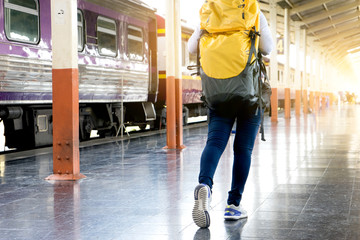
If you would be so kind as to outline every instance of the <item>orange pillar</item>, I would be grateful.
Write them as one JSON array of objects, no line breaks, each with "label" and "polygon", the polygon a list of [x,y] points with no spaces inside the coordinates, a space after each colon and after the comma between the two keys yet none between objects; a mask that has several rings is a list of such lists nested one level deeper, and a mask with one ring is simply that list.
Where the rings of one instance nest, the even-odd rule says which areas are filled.
[{"label": "orange pillar", "polygon": [[303,113],[306,114],[308,113],[308,101],[307,90],[303,90]]},{"label": "orange pillar", "polygon": [[175,149],[176,147],[176,111],[175,86],[175,76],[167,76],[166,79],[166,118],[167,146],[164,148]]},{"label": "orange pillar", "polygon": [[79,154],[79,110],[78,67],[77,44],[77,0],[65,0],[61,2],[52,0],[51,5],[52,47],[53,57],[52,69],[53,107],[53,174],[45,179],[50,180],[76,180],[86,177],[80,173]]},{"label": "orange pillar", "polygon": [[325,110],[327,106],[327,93],[323,93],[321,100],[322,100],[321,107],[322,105],[322,110]]},{"label": "orange pillar", "polygon": [[309,105],[312,111],[314,111],[314,92],[312,91],[310,91],[309,101]]},{"label": "orange pillar", "polygon": [[277,122],[278,120],[278,89],[276,88],[272,88],[271,103],[271,121],[273,122]]},{"label": "orange pillar", "polygon": [[296,90],[295,95],[296,95],[295,98],[295,114],[296,116],[300,116],[301,112],[301,90]]},{"label": "orange pillar", "polygon": [[285,118],[290,118],[291,116],[291,103],[290,88],[285,88],[285,95],[284,104]]},{"label": "orange pillar", "polygon": [[183,143],[183,132],[182,109],[182,89],[181,74],[182,76],[181,67],[181,31],[180,10],[180,0],[168,0],[166,3],[166,19],[165,23],[166,41],[166,71],[167,75],[166,82],[166,95],[167,117],[167,145],[165,148],[171,149],[184,148]]},{"label": "orange pillar", "polygon": [[331,107],[334,103],[335,99],[335,97],[333,93],[329,93],[330,101],[330,105]]}]

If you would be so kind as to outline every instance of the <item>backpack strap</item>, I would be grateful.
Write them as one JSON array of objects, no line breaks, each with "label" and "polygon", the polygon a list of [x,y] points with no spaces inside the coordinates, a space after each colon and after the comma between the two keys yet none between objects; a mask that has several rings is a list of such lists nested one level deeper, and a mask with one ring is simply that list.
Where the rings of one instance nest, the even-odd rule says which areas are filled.
[{"label": "backpack strap", "polygon": [[[261,121],[260,127],[261,139],[262,141],[266,141],[264,132],[264,128],[263,124],[264,120],[264,114],[262,110],[262,79],[261,74],[265,73],[264,74],[266,79],[267,79],[266,70],[264,64],[262,60],[262,55],[260,51],[258,53],[258,62],[260,69],[259,77],[258,81],[259,97],[259,102]],[[265,72],[262,71],[265,70]]]},{"label": "backpack strap", "polygon": [[[257,30],[256,32],[256,27],[254,26],[249,32],[249,36],[251,41],[251,45],[249,53],[248,62],[247,60],[247,65],[251,65],[252,64],[256,61],[258,56],[257,51],[255,45],[255,41],[257,36],[261,37],[260,36],[260,34]],[[253,55],[255,56],[255,59],[252,63],[251,60]]]},{"label": "backpack strap", "polygon": [[[261,100],[263,99],[262,96],[263,92],[268,93],[271,92],[271,88],[269,78],[268,79],[266,68],[264,63],[262,59],[262,55],[261,52],[258,52],[258,62],[260,69],[260,73],[258,83],[259,84],[260,96],[261,101],[259,105],[262,106],[263,101]],[[264,137],[264,129],[263,125],[264,117],[264,113],[261,117],[261,125],[260,130],[261,136],[261,140],[266,141]],[[264,91],[263,90],[263,88],[265,88]],[[270,96],[265,96],[268,97]]]},{"label": "backpack strap", "polygon": [[[264,64],[262,60],[262,56],[261,51],[257,52],[255,45],[255,41],[257,36],[260,37],[260,33],[256,31],[256,27],[254,26],[252,30],[250,30],[249,35],[251,41],[251,45],[250,49],[249,56],[247,63],[247,65],[251,65],[255,62],[257,64],[259,64],[260,71],[258,81],[258,86],[259,94],[258,92],[259,98],[258,97],[259,104],[260,116],[261,120],[260,127],[261,139],[262,141],[266,141],[264,134],[264,125],[263,127],[264,118],[262,98],[262,78],[261,74],[265,74],[264,75],[267,80],[266,70]],[[253,55],[255,56],[255,59],[252,63],[251,60]]]}]

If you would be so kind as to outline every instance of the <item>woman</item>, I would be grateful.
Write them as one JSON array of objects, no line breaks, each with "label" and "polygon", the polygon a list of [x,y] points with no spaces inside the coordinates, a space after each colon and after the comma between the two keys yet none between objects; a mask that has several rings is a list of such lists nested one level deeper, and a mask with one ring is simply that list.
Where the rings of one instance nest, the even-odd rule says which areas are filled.
[{"label": "woman", "polygon": [[[242,114],[238,114],[235,116],[228,116],[221,114],[215,110],[209,109],[208,133],[208,137],[206,145],[202,153],[200,162],[199,185],[196,186],[194,193],[195,202],[192,215],[195,223],[200,227],[209,227],[210,223],[210,217],[208,211],[208,207],[211,197],[213,183],[213,179],[220,157],[225,149],[235,121],[236,119],[236,131],[233,149],[234,151],[234,158],[232,174],[232,182],[231,189],[228,193],[227,204],[224,215],[225,220],[236,220],[247,217],[247,212],[242,207],[240,203],[251,164],[251,156],[255,140],[258,132],[261,119],[259,113],[249,116]],[[259,51],[264,55],[269,55],[274,45],[268,25],[267,20],[261,11],[260,13],[260,30]],[[200,25],[198,26],[189,40],[188,48],[191,53],[196,53],[201,35]]]}]

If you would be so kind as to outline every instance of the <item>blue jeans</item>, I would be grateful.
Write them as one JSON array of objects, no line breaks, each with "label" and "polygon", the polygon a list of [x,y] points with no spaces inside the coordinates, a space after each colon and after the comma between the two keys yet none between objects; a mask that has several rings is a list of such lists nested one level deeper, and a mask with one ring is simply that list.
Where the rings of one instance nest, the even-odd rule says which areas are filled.
[{"label": "blue jeans", "polygon": [[252,152],[257,134],[259,130],[259,126],[261,121],[260,114],[249,117],[238,116],[236,117],[223,117],[218,115],[215,111],[209,110],[208,137],[206,145],[202,153],[200,165],[199,183],[207,184],[212,189],[214,175],[220,158],[225,149],[231,133],[234,122],[236,119],[236,131],[233,149],[234,151],[234,158],[232,174],[232,182],[231,189],[229,192],[227,203],[236,205],[237,206],[240,204],[241,198],[250,169]]}]

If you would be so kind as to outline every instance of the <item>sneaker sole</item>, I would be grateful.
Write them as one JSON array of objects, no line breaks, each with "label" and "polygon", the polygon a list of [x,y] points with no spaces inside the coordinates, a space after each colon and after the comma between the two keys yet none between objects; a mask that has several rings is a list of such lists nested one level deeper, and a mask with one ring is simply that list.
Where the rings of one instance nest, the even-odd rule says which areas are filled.
[{"label": "sneaker sole", "polygon": [[249,217],[247,215],[245,216],[241,215],[243,216],[225,216],[224,219],[227,220],[231,220],[229,221],[233,220],[237,220],[242,219]]},{"label": "sneaker sole", "polygon": [[208,203],[207,204],[208,198],[208,191],[205,185],[199,189],[195,189],[194,198],[195,198],[195,202],[194,207],[192,213],[193,220],[197,226],[202,228],[206,228],[210,226],[210,216],[207,209]]}]

